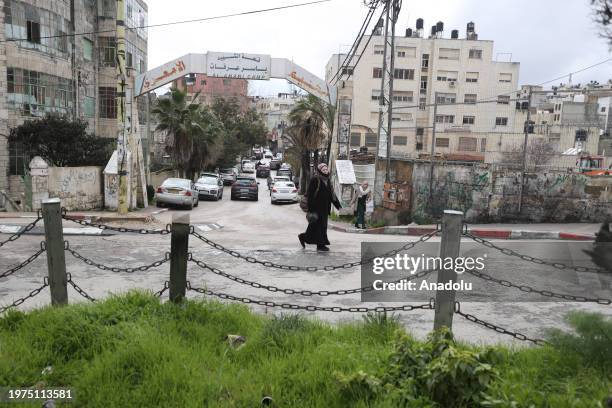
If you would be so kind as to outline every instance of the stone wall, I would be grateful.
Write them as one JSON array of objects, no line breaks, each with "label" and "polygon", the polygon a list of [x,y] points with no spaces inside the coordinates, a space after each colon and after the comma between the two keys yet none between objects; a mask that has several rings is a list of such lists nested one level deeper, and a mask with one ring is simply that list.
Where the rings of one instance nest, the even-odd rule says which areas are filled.
[{"label": "stone wall", "polygon": [[591,177],[571,172],[548,172],[526,173],[522,205],[519,213],[519,203],[521,175],[520,171],[501,171],[485,165],[462,166],[458,165],[435,165],[433,174],[431,195],[429,189],[431,166],[426,163],[415,163],[412,179],[413,189],[412,214],[415,220],[439,217],[444,209],[452,209],[464,212],[467,222],[502,222],[513,221],[536,222],[601,222],[612,215],[612,176]]}]

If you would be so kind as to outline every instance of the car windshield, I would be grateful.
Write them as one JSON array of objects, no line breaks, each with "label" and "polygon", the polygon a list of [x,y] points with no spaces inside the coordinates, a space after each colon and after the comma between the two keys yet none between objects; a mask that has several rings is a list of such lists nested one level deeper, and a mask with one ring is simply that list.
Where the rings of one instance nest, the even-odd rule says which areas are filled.
[{"label": "car windshield", "polygon": [[233,169],[223,169],[222,168],[221,173],[226,174],[233,174]]},{"label": "car windshield", "polygon": [[294,183],[290,182],[289,182],[280,181],[274,184],[277,185],[275,186],[283,188],[281,187],[293,188],[295,187]]},{"label": "car windshield", "polygon": [[167,179],[162,183],[162,187],[171,188],[184,188],[189,189],[191,185],[190,181],[185,179]]},{"label": "car windshield", "polygon": [[274,180],[275,182],[284,181],[289,181],[289,178],[287,177],[282,176],[280,177],[275,177]]},{"label": "car windshield", "polygon": [[197,180],[198,185],[199,184],[217,184],[217,179],[212,177],[203,177]]}]

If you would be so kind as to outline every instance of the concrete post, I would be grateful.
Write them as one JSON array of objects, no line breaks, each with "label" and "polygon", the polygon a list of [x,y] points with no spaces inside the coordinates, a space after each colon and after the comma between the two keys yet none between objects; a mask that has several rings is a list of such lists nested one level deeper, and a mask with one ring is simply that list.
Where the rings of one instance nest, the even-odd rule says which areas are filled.
[{"label": "concrete post", "polygon": [[61,203],[59,198],[53,198],[42,201],[42,212],[45,232],[46,252],[48,271],[48,277],[50,289],[52,305],[62,305],[68,303],[67,286],[67,281],[62,221],[61,210]]},{"label": "concrete post", "polygon": [[[440,248],[440,258],[455,258],[459,255],[462,230],[463,213],[459,211],[449,210],[445,210],[443,215],[441,245]],[[444,326],[452,330],[452,323],[454,312],[455,294],[455,290],[445,291],[436,291],[434,331]],[[449,270],[441,268],[438,273],[438,283],[446,283],[450,281],[454,283],[456,280],[456,273],[453,268]]]},{"label": "concrete post", "polygon": [[185,296],[187,277],[188,245],[188,240],[190,227],[189,225],[190,219],[188,214],[174,213],[171,228],[171,240],[170,271],[169,297],[172,302],[177,303],[182,301]]}]

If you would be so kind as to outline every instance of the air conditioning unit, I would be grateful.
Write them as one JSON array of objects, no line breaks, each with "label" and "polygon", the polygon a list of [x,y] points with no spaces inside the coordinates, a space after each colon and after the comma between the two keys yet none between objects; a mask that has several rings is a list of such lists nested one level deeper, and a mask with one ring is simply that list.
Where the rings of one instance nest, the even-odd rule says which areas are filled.
[{"label": "air conditioning unit", "polygon": [[449,81],[449,88],[455,88],[456,84],[456,82],[454,81]]}]

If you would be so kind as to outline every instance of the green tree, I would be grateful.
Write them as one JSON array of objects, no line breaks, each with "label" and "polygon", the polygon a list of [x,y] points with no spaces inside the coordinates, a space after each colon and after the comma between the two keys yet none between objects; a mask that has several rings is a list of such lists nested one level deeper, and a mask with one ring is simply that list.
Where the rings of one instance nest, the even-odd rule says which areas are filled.
[{"label": "green tree", "polygon": [[222,122],[216,116],[210,107],[202,106],[198,111],[195,119],[201,126],[203,132],[197,132],[193,134],[193,150],[189,162],[189,177],[197,177],[202,170],[214,164],[223,152],[223,141],[226,133]]},{"label": "green tree", "polygon": [[52,165],[61,167],[68,166],[105,166],[111,155],[115,144],[115,139],[102,138],[86,132],[87,123],[80,120],[74,120],[67,117],[55,114],[48,114],[43,118],[26,121],[21,125],[10,130],[9,143],[21,145],[26,153],[28,161],[35,156],[40,156]]},{"label": "green tree", "polygon": [[166,144],[167,151],[171,154],[175,165],[182,177],[190,176],[204,165],[210,152],[209,148],[222,129],[222,125],[211,111],[204,112],[202,108],[196,101],[197,95],[190,101],[188,101],[187,94],[177,89],[172,89],[168,97],[160,99],[152,112],[157,115],[158,123],[156,130],[165,131],[167,135]]},{"label": "green tree", "polygon": [[318,151],[325,146],[325,142],[330,142],[333,132],[333,124],[335,112],[335,108],[310,94],[308,97],[297,102],[289,115],[291,126],[286,130],[284,138],[289,145],[290,154],[294,155],[301,158],[300,185],[300,193],[305,193],[310,177],[310,165],[311,153],[314,154],[314,161],[315,167],[318,163]]}]

